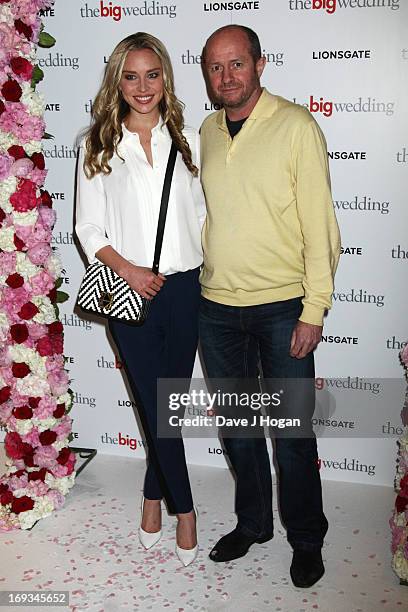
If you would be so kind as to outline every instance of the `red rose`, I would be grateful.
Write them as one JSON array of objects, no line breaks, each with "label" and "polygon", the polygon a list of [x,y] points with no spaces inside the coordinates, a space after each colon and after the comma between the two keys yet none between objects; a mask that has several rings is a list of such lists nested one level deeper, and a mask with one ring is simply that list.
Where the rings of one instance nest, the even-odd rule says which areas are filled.
[{"label": "red rose", "polygon": [[14,102],[18,102],[20,99],[22,94],[22,90],[18,82],[13,79],[10,79],[4,83],[1,89],[1,93],[6,101]]},{"label": "red rose", "polygon": [[30,397],[28,401],[30,407],[34,409],[37,408],[39,403],[41,399],[40,397]]},{"label": "red rose", "polygon": [[21,496],[23,497],[13,499],[11,507],[11,511],[17,514],[27,511],[32,510],[34,506],[34,500],[27,496]]},{"label": "red rose", "polygon": [[28,475],[28,480],[31,481],[35,481],[40,480],[43,482],[45,481],[45,477],[47,473],[47,469],[45,468],[41,468],[40,470],[33,472],[29,472]]},{"label": "red rose", "polygon": [[22,178],[24,179],[20,179],[16,192],[10,196],[9,200],[15,210],[19,212],[26,212],[33,209],[37,206],[37,202],[36,187],[35,183],[27,179]]},{"label": "red rose", "polygon": [[42,357],[46,356],[50,356],[54,354],[53,348],[51,340],[48,336],[42,336],[38,341],[36,347],[37,345],[37,350]]},{"label": "red rose", "polygon": [[20,363],[14,362],[12,366],[12,372],[14,377],[17,378],[23,378],[28,375],[31,371],[29,367],[26,363],[22,362]]},{"label": "red rose", "polygon": [[69,447],[64,447],[60,452],[57,458],[57,462],[61,465],[65,465],[69,459],[71,454]]},{"label": "red rose", "polygon": [[47,296],[53,304],[56,303],[57,297],[57,292],[56,288],[52,288],[54,289],[51,289],[47,295]]},{"label": "red rose", "polygon": [[32,35],[32,28],[21,20],[19,19],[18,19],[14,21],[14,25],[18,33],[22,34],[29,40],[31,39]]},{"label": "red rose", "polygon": [[0,389],[0,404],[2,404],[9,400],[11,393],[11,389],[9,386],[5,386]]},{"label": "red rose", "polygon": [[63,324],[59,321],[57,321],[50,324],[48,324],[48,328],[49,334],[62,334],[63,332]]},{"label": "red rose", "polygon": [[28,337],[28,330],[26,325],[24,324],[15,324],[10,327],[10,333],[13,340],[18,344],[22,344]]},{"label": "red rose", "polygon": [[41,170],[45,169],[45,162],[44,157],[42,153],[33,153],[31,157],[31,161],[33,162],[34,166]]},{"label": "red rose", "polygon": [[5,106],[3,102],[3,101],[0,100],[0,116],[5,110]]},{"label": "red rose", "polygon": [[0,226],[6,217],[6,215],[3,209],[1,207],[0,210]]},{"label": "red rose", "polygon": [[58,404],[56,408],[53,413],[54,418],[56,418],[57,419],[62,417],[65,413],[65,403],[61,403],[63,404]]},{"label": "red rose", "polygon": [[22,476],[22,475],[26,473],[27,472],[23,469],[21,469],[19,470],[15,472],[14,471],[14,476],[18,477],[18,478]]},{"label": "red rose", "polygon": [[26,153],[23,147],[19,145],[11,145],[13,146],[9,147],[8,152],[15,160],[22,159],[26,157]]},{"label": "red rose", "polygon": [[25,405],[19,407],[17,407],[13,409],[13,415],[14,415],[16,419],[31,419],[33,415],[33,411],[32,410],[29,406]]},{"label": "red rose", "polygon": [[60,335],[53,335],[55,336],[51,336],[51,340],[53,351],[54,354],[61,355],[63,352],[63,337]]},{"label": "red rose", "polygon": [[25,320],[29,320],[33,318],[37,313],[38,315],[39,309],[31,302],[26,302],[28,303],[24,304],[18,313],[18,315],[21,319]]},{"label": "red rose", "polygon": [[11,288],[15,289],[20,287],[24,285],[24,279],[20,274],[16,273],[15,273],[8,276],[5,282]]},{"label": "red rose", "polygon": [[17,432],[8,432],[5,437],[4,442],[6,453],[11,459],[21,459],[24,455],[24,446],[22,440],[20,436]]},{"label": "red rose", "polygon": [[19,251],[23,251],[26,245],[25,245],[24,241],[20,239],[17,235],[18,234],[14,234],[14,244],[18,252]]},{"label": "red rose", "polygon": [[50,208],[52,208],[52,199],[48,191],[44,190],[41,190],[41,196],[40,201],[41,199],[41,204]]},{"label": "red rose", "polygon": [[0,497],[0,501],[1,505],[6,505],[12,503],[12,502],[14,498],[12,491],[8,490],[7,492],[3,493]]},{"label": "red rose", "polygon": [[39,434],[39,439],[42,445],[45,446],[53,444],[56,440],[57,436],[56,432],[49,430],[45,430]]},{"label": "red rose", "polygon": [[27,467],[34,467],[34,462],[33,455],[25,455],[23,459],[24,459],[24,462]]},{"label": "red rose", "polygon": [[7,491],[9,490],[7,485],[4,483],[0,483],[0,495],[1,495]]},{"label": "red rose", "polygon": [[408,499],[399,495],[398,495],[395,502],[395,507],[398,513],[400,513],[404,512],[408,504]]},{"label": "red rose", "polygon": [[26,59],[22,57],[15,57],[11,59],[10,64],[13,71],[16,75],[21,76],[25,80],[31,80],[32,76],[33,69],[33,65]]}]

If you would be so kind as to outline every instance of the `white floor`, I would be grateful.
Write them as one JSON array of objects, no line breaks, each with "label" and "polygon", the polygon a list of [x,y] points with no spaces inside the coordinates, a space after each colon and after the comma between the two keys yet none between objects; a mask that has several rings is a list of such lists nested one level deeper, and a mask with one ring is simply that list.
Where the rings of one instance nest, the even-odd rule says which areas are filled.
[{"label": "white floor", "polygon": [[[190,471],[195,500],[199,511],[199,539],[201,548],[198,560],[187,568],[181,568],[174,553],[175,539],[175,518],[166,516],[164,520],[164,537],[150,552],[143,551],[137,537],[141,489],[144,471],[144,461],[98,455],[80,475],[63,508],[51,517],[39,522],[31,531],[0,534],[2,549],[0,560],[0,590],[46,589],[70,591],[70,611],[184,611],[302,612],[319,610],[325,612],[353,612],[402,611],[408,609],[408,587],[400,586],[390,566],[390,531],[388,525],[394,494],[391,488],[324,482],[325,511],[330,524],[323,553],[326,564],[326,573],[323,579],[310,590],[295,589],[288,574],[291,552],[277,514],[274,540],[262,545],[254,545],[244,558],[227,564],[215,564],[208,559],[208,551],[220,536],[233,528],[235,521],[233,511],[233,482],[228,470],[191,466]],[[68,608],[47,607],[51,612]]]}]

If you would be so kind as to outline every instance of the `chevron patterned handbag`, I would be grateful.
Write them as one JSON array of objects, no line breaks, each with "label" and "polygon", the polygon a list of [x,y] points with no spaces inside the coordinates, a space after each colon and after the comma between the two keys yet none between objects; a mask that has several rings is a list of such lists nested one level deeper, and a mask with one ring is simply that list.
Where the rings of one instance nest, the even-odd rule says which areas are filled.
[{"label": "chevron patterned handbag", "polygon": [[[141,325],[147,317],[151,301],[141,296],[129,286],[127,282],[107,266],[100,262],[96,262],[88,266],[79,290],[77,304],[84,311],[136,325]],[[159,270],[159,264],[172,177],[177,154],[177,150],[173,142],[172,143],[167,165],[163,187],[158,223],[152,271],[157,274]]]}]

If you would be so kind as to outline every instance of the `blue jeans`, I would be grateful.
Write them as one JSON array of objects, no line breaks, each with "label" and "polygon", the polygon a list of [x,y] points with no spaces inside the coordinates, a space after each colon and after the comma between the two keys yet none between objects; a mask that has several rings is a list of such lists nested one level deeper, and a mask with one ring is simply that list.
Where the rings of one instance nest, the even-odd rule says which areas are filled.
[{"label": "blue jeans", "polygon": [[[289,353],[292,332],[302,311],[301,297],[284,301],[245,307],[238,307],[220,304],[201,297],[199,328],[201,349],[207,376],[211,378],[256,378],[261,364],[263,378],[285,378],[314,379],[314,356],[311,352],[303,359],[292,358]],[[321,549],[328,525],[323,509],[316,440],[310,427],[311,434],[307,437],[287,438],[276,437],[275,448],[278,470],[278,485],[281,516],[286,529],[289,543],[296,550],[316,551]],[[235,507],[238,520],[237,529],[256,539],[273,534],[272,487],[270,464],[265,438],[240,438],[224,437],[223,441],[236,478],[236,494]],[[308,419],[313,418],[308,406]]]},{"label": "blue jeans", "polygon": [[198,341],[198,312],[200,296],[199,268],[169,275],[164,285],[152,301],[147,321],[141,326],[132,326],[116,320],[109,320],[109,328],[125,367],[126,374],[135,400],[148,447],[148,464],[144,486],[144,497],[148,499],[165,499],[170,513],[188,513],[194,508],[181,433],[178,429],[173,438],[166,438],[158,436],[158,418],[168,419],[168,405],[158,405],[157,390],[157,378],[174,378],[191,379]]}]

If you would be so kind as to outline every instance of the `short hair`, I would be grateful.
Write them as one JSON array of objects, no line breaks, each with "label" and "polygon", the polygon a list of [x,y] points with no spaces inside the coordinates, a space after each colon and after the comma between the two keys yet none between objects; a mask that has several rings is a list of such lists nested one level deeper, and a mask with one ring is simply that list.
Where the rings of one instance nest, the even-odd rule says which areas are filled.
[{"label": "short hair", "polygon": [[252,57],[255,64],[262,56],[260,41],[258,36],[256,32],[250,28],[246,26],[235,24],[231,24],[229,25],[223,26],[218,29],[212,33],[206,41],[203,51],[202,56],[202,62],[205,63],[206,49],[208,43],[211,38],[217,34],[231,29],[236,29],[240,30],[245,33],[248,39],[251,57]]}]

